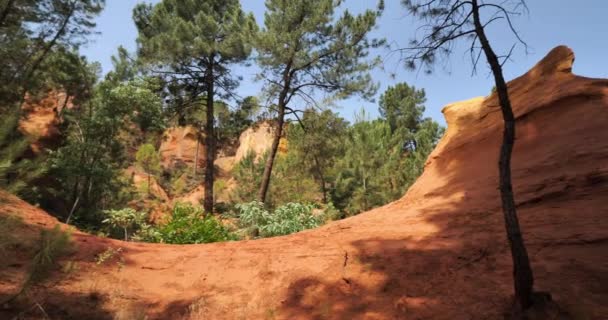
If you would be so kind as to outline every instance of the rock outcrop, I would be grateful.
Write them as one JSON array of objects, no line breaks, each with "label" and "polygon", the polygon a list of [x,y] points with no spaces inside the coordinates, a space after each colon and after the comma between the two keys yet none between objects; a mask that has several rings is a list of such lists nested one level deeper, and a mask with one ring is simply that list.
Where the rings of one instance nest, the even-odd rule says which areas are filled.
[{"label": "rock outcrop", "polygon": [[272,123],[267,121],[256,124],[246,130],[239,136],[239,146],[237,149],[234,160],[237,163],[247,156],[249,153],[253,152],[258,158],[264,155],[264,153],[270,149],[272,145],[274,130]]},{"label": "rock outcrop", "polygon": [[[75,232],[73,238],[79,249],[63,260],[80,266],[69,274],[58,274],[43,286],[34,287],[29,293],[49,313],[66,318],[110,318],[123,313],[145,315],[152,319],[502,319],[512,297],[512,268],[497,187],[497,162],[502,133],[501,119],[494,95],[451,105],[444,109],[448,125],[446,134],[428,160],[423,174],[403,198],[386,206],[316,229],[288,236],[261,240],[203,245],[176,246],[120,242]],[[584,78],[570,73],[573,55],[567,47],[558,47],[526,74],[510,82],[509,87],[517,122],[517,136],[512,168],[515,194],[524,237],[529,250],[538,290],[551,292],[557,303],[578,319],[608,319],[608,119],[608,80]],[[44,213],[6,195],[0,213],[21,216],[33,234],[56,223]],[[27,267],[28,256],[9,254],[11,268],[0,269],[0,295],[14,291]],[[122,248],[119,257],[105,264],[95,264],[95,257],[109,248]],[[12,316],[11,309],[1,309],[0,316]]]},{"label": "rock outcrop", "polygon": [[22,107],[25,113],[25,117],[20,120],[19,129],[23,134],[29,137],[32,141],[31,148],[33,152],[37,154],[45,148],[54,146],[57,142],[56,140],[60,137],[60,132],[58,127],[61,121],[59,116],[64,108],[72,108],[71,99],[62,92],[52,91],[39,100],[28,97]]},{"label": "rock outcrop", "polygon": [[163,167],[168,168],[176,165],[177,163],[181,162],[191,167],[194,166],[195,161],[198,161],[198,167],[203,168],[205,164],[205,155],[204,138],[197,139],[198,132],[197,129],[191,126],[187,126],[183,127],[177,127],[169,128],[163,135],[161,144],[159,150]]}]

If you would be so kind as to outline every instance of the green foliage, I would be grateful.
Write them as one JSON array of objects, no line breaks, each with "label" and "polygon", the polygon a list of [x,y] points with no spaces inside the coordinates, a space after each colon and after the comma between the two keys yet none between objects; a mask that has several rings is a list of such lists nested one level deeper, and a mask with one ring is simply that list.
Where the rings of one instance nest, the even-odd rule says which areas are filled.
[{"label": "green foliage", "polygon": [[424,89],[418,90],[414,87],[410,87],[407,83],[398,83],[396,86],[391,86],[380,96],[379,109],[380,115],[388,122],[392,133],[398,129],[402,129],[415,131],[421,121],[425,109],[424,104],[426,100],[426,95]]},{"label": "green foliage", "polygon": [[61,229],[60,225],[56,225],[52,230],[42,230],[41,232],[39,249],[33,259],[28,280],[24,287],[43,280],[48,274],[50,270],[56,263],[58,258],[69,250],[71,245],[71,235]]},{"label": "green foliage", "polygon": [[[272,208],[290,202],[317,202],[323,197],[314,179],[305,171],[300,167],[300,162],[294,154],[289,153],[286,155],[279,155],[275,162],[275,167],[272,173],[272,178],[274,182],[270,187],[266,201],[268,206]],[[231,195],[231,200],[236,203],[240,203],[249,202],[256,199],[258,189],[264,170],[264,161],[265,157],[258,157],[252,152],[243,158],[240,162],[236,164],[233,170],[233,176],[236,182],[236,186]]]},{"label": "green foliage", "polygon": [[[278,141],[282,133],[285,114],[297,113],[292,106],[297,103],[307,107],[316,106],[315,97],[323,94],[327,100],[341,99],[358,94],[365,98],[371,98],[377,90],[377,85],[372,82],[370,72],[380,60],[368,60],[369,49],[385,44],[383,40],[369,40],[369,34],[375,25],[380,12],[368,10],[355,16],[345,9],[339,17],[334,13],[343,1],[325,0],[296,0],[292,1],[268,0],[266,2],[265,27],[256,38],[257,61],[261,69],[258,78],[265,80],[264,92],[268,99],[268,103],[276,113],[276,129],[274,135],[274,146]],[[274,162],[277,155],[277,148],[273,147],[267,159],[267,165],[260,184],[259,199],[266,203]]]},{"label": "green foliage", "polygon": [[216,117],[218,121],[217,136],[218,141],[222,141],[224,143],[231,143],[237,140],[242,132],[253,124],[253,119],[260,109],[258,98],[251,96],[244,98],[234,110],[230,110],[226,104],[219,104],[216,108]]},{"label": "green foliage", "polygon": [[26,93],[35,94],[45,91],[52,82],[47,77],[53,69],[62,67],[58,60],[53,63],[46,61],[59,47],[69,51],[86,42],[85,38],[95,26],[94,19],[102,10],[105,0],[84,0],[80,1],[64,0],[17,0],[15,1],[2,1],[2,15],[0,15],[0,59],[3,63],[3,67],[0,71],[0,109],[14,107],[24,98]]},{"label": "green foliage", "polygon": [[142,144],[136,154],[136,160],[138,165],[146,172],[148,176],[147,185],[147,191],[150,195],[151,181],[151,176],[159,173],[161,169],[160,162],[160,157],[154,146],[151,144]]},{"label": "green foliage", "polygon": [[45,174],[48,169],[42,158],[31,160],[24,157],[25,152],[29,150],[30,141],[20,133],[18,128],[19,124],[18,117],[18,113],[12,111],[0,120],[0,188],[17,195],[26,200],[35,202],[38,195],[38,190],[32,182]]},{"label": "green foliage", "polygon": [[171,216],[167,222],[159,226],[144,226],[142,231],[137,235],[139,240],[149,242],[157,242],[175,244],[186,244],[207,243],[234,240],[236,240],[236,236],[231,233],[218,219],[210,215],[205,215],[201,209],[188,204],[176,203]]},{"label": "green foliage", "polygon": [[272,178],[274,182],[270,187],[266,201],[268,206],[272,208],[291,202],[314,203],[322,201],[323,197],[317,183],[313,177],[301,167],[299,160],[288,152],[285,154],[279,154],[275,161],[274,169],[272,173]]},{"label": "green foliage", "polygon": [[107,210],[103,213],[108,217],[101,222],[106,224],[113,228],[120,228],[124,233],[124,240],[128,242],[129,236],[129,229],[133,230],[138,228],[145,223],[146,219],[146,214],[143,212],[138,212],[133,209],[129,208],[118,210]]},{"label": "green foliage", "polygon": [[287,131],[287,137],[289,146],[288,157],[292,158],[295,163],[291,171],[302,171],[313,177],[318,184],[324,202],[327,202],[328,190],[333,188],[333,182],[336,174],[333,168],[336,159],[340,158],[344,153],[344,147],[343,140],[347,132],[348,124],[345,120],[329,110],[319,112],[309,109],[304,112],[300,123],[293,123]]},{"label": "green foliage", "polygon": [[163,168],[158,182],[159,182],[161,186],[167,193],[171,197],[182,195],[186,192],[195,189],[200,183],[202,173],[199,171],[195,175],[191,167],[181,161],[175,161],[171,167]]},{"label": "green foliage", "polygon": [[[16,228],[24,224],[23,223],[20,217],[11,215],[0,216],[0,259],[5,260],[7,254],[10,250],[15,248],[23,240],[18,238],[16,232]],[[1,266],[4,267],[4,262]]]},{"label": "green foliage", "polygon": [[232,175],[236,182],[236,187],[231,196],[231,200],[236,203],[250,202],[255,199],[258,188],[261,181],[262,174],[264,170],[264,163],[256,156],[255,152],[251,151],[235,165],[232,171]]},{"label": "green foliage", "polygon": [[[250,41],[257,29],[253,15],[244,13],[238,0],[189,1],[173,0],[164,0],[156,4],[139,4],[134,10],[133,16],[138,30],[138,55],[143,64],[152,67],[152,71],[162,70],[162,72],[154,72],[164,79],[166,85],[165,92],[169,97],[168,111],[177,113],[180,125],[184,125],[187,115],[205,106],[201,101],[211,89],[213,96],[230,97],[240,81],[229,70],[229,65],[245,61],[251,53]],[[204,83],[208,88],[203,88]]]},{"label": "green foliage", "polygon": [[332,192],[332,198],[335,204],[350,214],[354,214],[381,205],[390,201],[384,193],[384,189],[390,185],[387,180],[392,177],[381,171],[385,164],[391,138],[390,128],[386,122],[380,120],[368,121],[358,120],[350,129],[344,143],[345,151],[343,157],[336,162],[336,175],[335,188]]},{"label": "green foliage", "polygon": [[[99,225],[102,209],[123,206],[131,196],[125,192],[129,183],[122,178],[121,171],[126,163],[125,144],[129,141],[124,138],[134,123],[138,122],[145,110],[157,109],[156,113],[160,113],[160,99],[142,84],[135,82],[117,84],[104,80],[95,87],[93,98],[78,109],[66,111],[65,116],[67,126],[64,144],[51,154],[51,174],[58,182],[54,195],[67,201],[65,216],[73,211],[74,217],[82,224]],[[151,130],[150,125],[146,129]]]},{"label": "green foliage", "polygon": [[256,201],[248,203],[238,204],[234,207],[239,211],[239,224],[250,237],[270,237],[290,234],[304,230],[314,228],[320,225],[324,222],[324,218],[319,216],[314,216],[312,213],[314,206],[309,204],[292,203],[288,203],[275,209],[273,213],[268,212],[264,207],[263,203]]},{"label": "green foliage", "polygon": [[112,90],[113,100],[131,108],[130,120],[137,125],[144,135],[149,132],[161,132],[165,127],[162,111],[162,105],[160,97],[155,91],[159,89],[159,84],[153,78],[144,78],[118,84]]},{"label": "green foliage", "polygon": [[160,157],[154,146],[151,144],[142,144],[136,154],[136,160],[139,166],[140,165],[142,169],[151,174],[160,172]]},{"label": "green foliage", "polygon": [[334,171],[336,175],[331,198],[338,208],[345,210],[347,214],[355,214],[397,199],[412,185],[422,172],[427,158],[443,133],[443,129],[434,121],[428,118],[423,118],[425,96],[425,92],[402,83],[388,89],[381,97],[380,106],[381,119],[369,121],[363,112],[354,125],[349,128],[344,143],[344,153],[335,163]]},{"label": "green foliage", "polygon": [[[326,0],[296,0],[290,1],[266,0],[265,27],[257,38],[256,48],[259,53],[258,62],[262,70],[261,78],[272,80],[267,82],[265,90],[274,99],[282,89],[291,88],[293,96],[300,92],[309,93],[316,90],[335,95],[335,98],[344,98],[353,94],[359,93],[366,97],[372,96],[376,89],[368,72],[375,66],[378,61],[366,61],[370,48],[382,45],[384,40],[369,40],[368,35],[375,25],[379,12],[368,10],[358,15],[353,15],[347,10],[343,10],[340,16],[335,14],[342,1]],[[288,74],[290,78],[284,79],[283,74]],[[279,101],[280,105],[286,101]]]}]

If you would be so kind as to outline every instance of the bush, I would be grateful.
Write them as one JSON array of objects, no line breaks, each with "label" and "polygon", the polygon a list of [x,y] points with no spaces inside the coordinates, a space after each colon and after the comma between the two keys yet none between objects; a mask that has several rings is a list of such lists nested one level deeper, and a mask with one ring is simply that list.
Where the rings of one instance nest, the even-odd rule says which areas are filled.
[{"label": "bush", "polygon": [[236,205],[235,207],[240,212],[239,220],[241,227],[245,228],[247,234],[253,237],[269,237],[289,234],[316,227],[321,225],[325,219],[323,216],[315,216],[312,212],[314,206],[310,204],[288,203],[278,208],[271,214],[266,210],[261,202],[254,201],[249,203]]},{"label": "bush", "polygon": [[164,225],[156,226],[142,225],[141,229],[137,234],[135,238],[141,241],[166,243],[175,244],[196,244],[235,240],[238,238],[228,230],[219,220],[212,216],[205,216],[201,208],[196,208],[189,204],[178,203],[174,206],[171,217]]},{"label": "bush", "polygon": [[128,208],[118,210],[109,210],[103,211],[108,217],[101,222],[108,225],[113,228],[120,228],[124,235],[124,240],[128,242],[129,229],[139,229],[145,224],[146,214],[142,212],[135,211],[134,209]]},{"label": "bush", "polygon": [[17,228],[21,226],[23,223],[20,217],[11,215],[5,216],[0,216],[0,260],[5,260],[6,256],[21,243],[21,241],[15,232]]},{"label": "bush", "polygon": [[58,258],[69,250],[71,243],[71,239],[70,234],[61,230],[60,225],[57,224],[52,230],[41,230],[40,246],[39,250],[34,257],[33,260],[30,272],[30,277],[26,284],[29,284],[40,281],[47,275],[49,270],[54,266]]}]

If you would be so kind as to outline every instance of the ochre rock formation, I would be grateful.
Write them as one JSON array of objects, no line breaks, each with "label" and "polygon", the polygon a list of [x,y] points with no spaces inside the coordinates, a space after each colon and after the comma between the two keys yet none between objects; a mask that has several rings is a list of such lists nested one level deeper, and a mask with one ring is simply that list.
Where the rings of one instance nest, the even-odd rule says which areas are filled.
[{"label": "ochre rock formation", "polygon": [[32,140],[31,148],[34,153],[39,153],[46,147],[50,147],[54,145],[59,137],[60,133],[58,126],[61,120],[59,116],[63,108],[72,108],[71,99],[63,92],[51,91],[41,99],[35,99],[31,97],[27,97],[22,107],[25,113],[25,117],[20,120],[19,129],[21,132]]},{"label": "ochre rock formation", "polygon": [[[235,165],[251,152],[253,152],[259,160],[271,146],[273,137],[273,129],[271,123],[267,121],[256,124],[242,132],[239,138],[236,151],[228,152],[223,152],[226,150],[219,150],[218,155],[215,161],[217,180],[221,180],[224,188],[214,190],[216,200],[220,202],[228,201],[230,194],[235,187],[235,181],[232,177],[232,171]],[[196,145],[193,139],[195,136],[195,129],[191,127],[183,128],[172,128],[166,131],[160,150],[163,165],[167,168],[175,164],[176,160],[180,160],[191,166],[194,161],[193,156],[196,152]],[[196,186],[193,190],[189,190],[184,194],[176,195],[172,202],[186,202],[195,205],[200,205],[204,195],[204,187],[201,180],[201,185]],[[201,138],[199,149],[199,169],[205,163],[204,154],[204,142]],[[281,145],[285,145],[285,139],[281,139]]]},{"label": "ochre rock formation", "polygon": [[273,138],[274,128],[271,122],[266,121],[257,124],[249,128],[242,132],[239,138],[239,146],[235,154],[234,163],[237,163],[247,156],[251,152],[255,153],[258,158],[264,155],[264,153],[271,148]]},{"label": "ochre rock formation", "polygon": [[[500,113],[494,95],[451,105],[444,109],[448,125],[447,133],[428,160],[424,173],[402,199],[377,209],[312,230],[288,236],[252,241],[180,246],[120,242],[75,232],[73,237],[78,249],[61,261],[80,266],[69,273],[56,272],[52,278],[28,293],[50,314],[65,318],[108,319],[126,314],[126,318],[146,315],[150,319],[502,319],[512,297],[512,267],[497,187],[497,161],[502,132]],[[510,82],[509,87],[517,122],[517,136],[512,169],[516,201],[523,233],[529,252],[538,290],[551,292],[556,302],[578,319],[608,319],[608,91],[608,80],[584,78],[570,73],[573,55],[567,47],[558,47],[525,75]],[[27,225],[20,233],[24,237],[37,235],[38,229],[51,227],[57,222],[41,211],[11,197],[5,196],[0,213],[20,216]],[[15,292],[29,265],[30,258],[24,244],[18,254],[7,254],[6,268],[0,269],[0,296]],[[122,248],[119,255],[101,264],[95,262],[96,256],[109,248]],[[10,318],[18,311],[6,307],[0,310],[0,317]]]},{"label": "ochre rock formation", "polygon": [[205,154],[204,137],[200,137],[197,148],[197,137],[198,133],[197,129],[191,126],[187,126],[183,127],[174,127],[167,129],[163,135],[161,145],[159,149],[162,164],[165,168],[174,166],[177,162],[182,162],[187,165],[192,167],[197,160],[198,162],[198,168],[203,168],[205,164]]}]

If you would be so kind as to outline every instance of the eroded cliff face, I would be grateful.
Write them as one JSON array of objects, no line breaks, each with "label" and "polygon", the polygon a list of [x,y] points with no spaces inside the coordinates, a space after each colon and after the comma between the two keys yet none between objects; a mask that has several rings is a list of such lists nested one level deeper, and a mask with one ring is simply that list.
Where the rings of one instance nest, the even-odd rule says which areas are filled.
[{"label": "eroded cliff face", "polygon": [[[220,202],[227,201],[236,183],[232,177],[232,171],[235,165],[250,153],[254,153],[259,160],[271,146],[273,137],[273,128],[270,122],[266,121],[254,125],[242,132],[236,146],[219,146],[218,152],[215,163],[216,169],[216,179],[225,186],[219,190],[214,190],[216,201]],[[203,170],[205,163],[205,153],[204,138],[199,139],[198,148],[196,139],[197,131],[193,126],[169,128],[163,135],[162,142],[159,150],[163,167],[167,170],[171,171],[181,164],[193,170],[194,162],[198,161],[199,173]],[[186,202],[195,205],[199,205],[204,197],[204,187],[201,179],[200,183],[196,183],[193,188],[189,188],[169,197],[168,203],[179,202]],[[283,141],[283,150],[286,142]]]},{"label": "eroded cliff face", "polygon": [[[423,174],[403,198],[386,206],[316,229],[288,236],[261,240],[203,245],[177,246],[131,243],[99,238],[76,232],[73,238],[79,249],[62,261],[76,263],[81,267],[67,275],[58,275],[48,284],[34,288],[31,294],[50,312],[72,317],[95,315],[100,318],[111,318],[119,314],[145,314],[150,319],[395,319],[502,319],[512,296],[512,265],[505,233],[498,189],[498,154],[502,136],[502,123],[495,96],[489,96],[453,104],[443,109],[449,126],[446,134],[428,160]],[[567,47],[558,47],[526,74],[510,82],[509,88],[517,121],[517,137],[513,159],[513,180],[520,221],[536,278],[535,289],[551,292],[555,300],[578,319],[606,319],[608,314],[608,144],[608,80],[580,77],[571,73],[573,54]],[[5,195],[1,213],[21,216],[28,227],[21,234],[37,234],[39,228],[50,228],[56,222],[39,210]],[[9,265],[22,266],[0,269],[0,294],[14,291],[26,270],[28,256],[10,255]],[[119,260],[99,265],[95,263],[95,257],[109,248],[122,248]],[[116,261],[125,261],[119,269]]]},{"label": "eroded cliff face", "polygon": [[245,130],[239,137],[239,146],[237,149],[234,159],[235,163],[237,163],[247,156],[251,152],[255,153],[259,157],[263,156],[265,152],[271,148],[272,144],[272,137],[275,131],[274,127],[271,122],[266,121],[257,124]]},{"label": "eroded cliff face", "polygon": [[159,150],[163,167],[168,168],[175,166],[179,161],[193,168],[196,160],[197,162],[198,168],[203,168],[205,164],[205,152],[204,139],[201,135],[200,139],[196,138],[199,134],[197,129],[191,126],[187,126],[183,127],[174,127],[170,128],[164,132]]},{"label": "eroded cliff face", "polygon": [[19,121],[19,130],[25,135],[32,140],[31,149],[36,155],[41,152],[46,148],[52,147],[56,146],[61,134],[59,127],[61,120],[60,114],[64,108],[73,108],[71,100],[65,93],[56,91],[50,91],[47,95],[40,99],[34,99],[30,97],[26,98],[25,102],[22,108],[26,115]]}]

